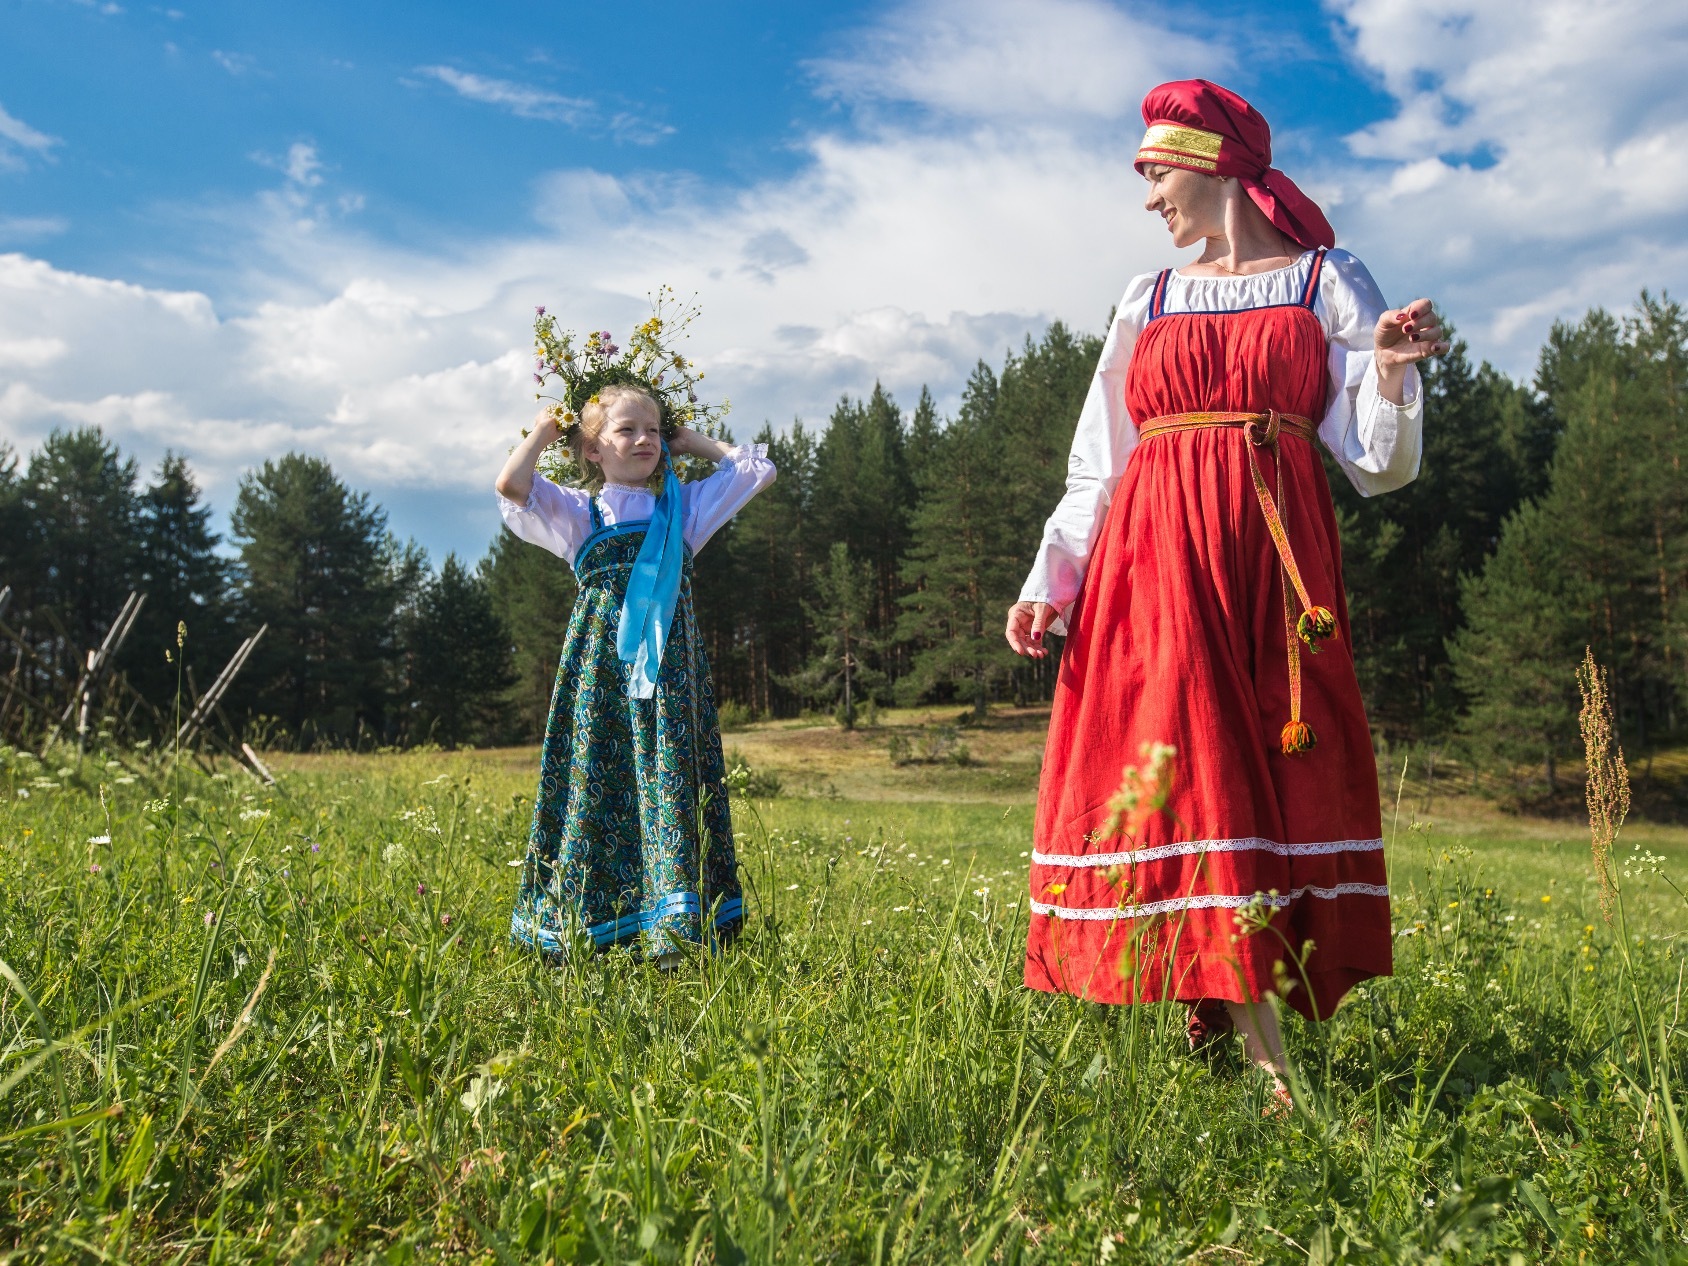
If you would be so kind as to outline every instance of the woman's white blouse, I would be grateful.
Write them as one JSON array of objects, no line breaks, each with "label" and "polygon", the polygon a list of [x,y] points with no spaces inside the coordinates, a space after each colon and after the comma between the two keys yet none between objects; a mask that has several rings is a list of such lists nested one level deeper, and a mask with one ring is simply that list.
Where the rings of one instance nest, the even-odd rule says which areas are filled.
[{"label": "woman's white blouse", "polygon": [[[1418,370],[1409,367],[1403,406],[1380,397],[1373,355],[1375,324],[1387,307],[1367,268],[1348,251],[1333,249],[1327,252],[1314,308],[1328,339],[1330,398],[1317,432],[1356,489],[1365,497],[1391,491],[1411,482],[1419,473],[1423,407]],[[1078,592],[1114,490],[1137,443],[1139,429],[1125,407],[1125,382],[1133,346],[1145,325],[1157,272],[1134,277],[1119,304],[1078,422],[1070,455],[1066,492],[1050,517],[1020,600],[1048,602],[1061,614],[1050,629],[1059,634]],[[1259,275],[1191,278],[1172,273],[1164,303],[1164,312],[1227,311],[1300,302],[1307,274],[1307,256],[1296,264]]]},{"label": "woman's white blouse", "polygon": [[[704,479],[681,484],[684,542],[695,553],[748,502],[775,479],[776,471],[764,443],[729,447],[714,473]],[[561,486],[537,473],[525,506],[498,495],[499,508],[505,525],[519,538],[554,552],[572,566],[579,547],[593,531],[589,493],[580,488]],[[607,483],[596,498],[605,526],[650,518],[657,496],[646,487]]]}]

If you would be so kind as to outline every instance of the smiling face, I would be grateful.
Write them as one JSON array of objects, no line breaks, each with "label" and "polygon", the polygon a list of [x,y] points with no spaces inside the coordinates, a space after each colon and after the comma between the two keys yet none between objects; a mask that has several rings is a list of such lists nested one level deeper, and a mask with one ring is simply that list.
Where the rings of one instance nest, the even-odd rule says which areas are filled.
[{"label": "smiling face", "polygon": [[661,460],[662,442],[659,412],[654,401],[641,392],[629,391],[616,394],[604,403],[604,422],[597,434],[585,439],[582,452],[585,459],[599,465],[607,482],[641,486],[655,473]]},{"label": "smiling face", "polygon": [[1218,178],[1186,169],[1157,164],[1146,164],[1141,171],[1150,186],[1144,207],[1162,216],[1176,247],[1184,248],[1210,237],[1223,236],[1225,231],[1226,185]]}]

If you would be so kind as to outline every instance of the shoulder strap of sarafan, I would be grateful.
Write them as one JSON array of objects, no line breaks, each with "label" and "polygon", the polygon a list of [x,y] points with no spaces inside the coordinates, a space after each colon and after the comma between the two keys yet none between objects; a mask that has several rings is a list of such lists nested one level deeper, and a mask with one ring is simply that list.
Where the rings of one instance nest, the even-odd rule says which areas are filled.
[{"label": "shoulder strap of sarafan", "polygon": [[1173,269],[1169,268],[1162,270],[1158,277],[1152,293],[1148,319],[1152,321],[1163,314],[1166,292]]},{"label": "shoulder strap of sarafan", "polygon": [[1312,310],[1318,294],[1319,281],[1326,254],[1326,248],[1320,247],[1316,250],[1310,268],[1307,282],[1302,301],[1302,306]]}]

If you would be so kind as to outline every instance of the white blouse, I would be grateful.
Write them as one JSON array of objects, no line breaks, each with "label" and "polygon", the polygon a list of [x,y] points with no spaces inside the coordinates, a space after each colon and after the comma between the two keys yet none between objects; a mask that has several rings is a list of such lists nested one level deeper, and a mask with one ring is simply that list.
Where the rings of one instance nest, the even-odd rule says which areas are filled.
[{"label": "white blouse", "polygon": [[[776,470],[763,443],[729,447],[714,473],[704,479],[680,484],[683,512],[683,540],[694,553],[775,478]],[[497,496],[504,524],[519,538],[554,552],[573,566],[577,551],[593,530],[589,495],[584,489],[558,484],[536,473],[526,505]],[[649,519],[657,496],[646,487],[607,483],[596,497],[604,526]]]},{"label": "white blouse", "polygon": [[[1365,497],[1391,491],[1411,482],[1419,473],[1423,406],[1418,371],[1408,367],[1404,405],[1397,406],[1379,396],[1373,353],[1375,324],[1387,307],[1367,268],[1350,252],[1332,248],[1326,255],[1314,308],[1328,339],[1330,398],[1317,432],[1355,488]],[[1146,324],[1157,272],[1134,277],[1120,301],[1075,431],[1065,493],[1047,522],[1039,551],[1019,598],[1052,604],[1060,614],[1049,628],[1058,635],[1080,588],[1113,492],[1139,439],[1138,427],[1125,407],[1125,384],[1132,347]],[[1228,311],[1301,302],[1311,251],[1295,264],[1265,273],[1235,277],[1186,277],[1172,273],[1163,304],[1163,312]]]}]

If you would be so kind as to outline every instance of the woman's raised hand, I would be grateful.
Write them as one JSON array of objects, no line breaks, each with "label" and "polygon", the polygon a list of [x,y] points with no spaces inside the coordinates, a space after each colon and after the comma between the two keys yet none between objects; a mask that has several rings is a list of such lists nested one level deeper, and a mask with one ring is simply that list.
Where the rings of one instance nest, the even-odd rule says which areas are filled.
[{"label": "woman's raised hand", "polygon": [[1016,602],[1009,610],[1005,634],[1009,645],[1019,655],[1035,658],[1047,657],[1047,646],[1043,639],[1047,628],[1057,615],[1056,609],[1046,602]]},{"label": "woman's raised hand", "polygon": [[1374,333],[1375,356],[1380,370],[1407,365],[1449,351],[1450,343],[1443,340],[1440,319],[1429,299],[1419,298],[1403,308],[1386,311],[1378,320]]}]

